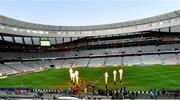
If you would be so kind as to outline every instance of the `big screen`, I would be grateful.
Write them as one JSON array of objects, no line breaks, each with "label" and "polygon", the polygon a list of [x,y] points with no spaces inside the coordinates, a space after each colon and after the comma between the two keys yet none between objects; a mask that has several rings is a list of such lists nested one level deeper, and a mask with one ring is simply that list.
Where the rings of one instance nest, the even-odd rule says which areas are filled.
[{"label": "big screen", "polygon": [[40,42],[40,46],[51,46],[51,44],[49,40],[41,40]]}]

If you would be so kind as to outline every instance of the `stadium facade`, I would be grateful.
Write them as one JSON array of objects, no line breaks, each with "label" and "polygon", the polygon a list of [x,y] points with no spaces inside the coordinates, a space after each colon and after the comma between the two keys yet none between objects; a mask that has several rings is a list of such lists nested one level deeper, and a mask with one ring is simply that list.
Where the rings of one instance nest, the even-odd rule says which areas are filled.
[{"label": "stadium facade", "polygon": [[44,25],[20,21],[0,15],[0,20],[0,73],[3,75],[7,75],[29,71],[33,71],[43,69],[54,67],[89,67],[100,66],[135,65],[151,65],[155,64],[174,65],[180,64],[180,10],[157,16],[146,18],[139,20],[110,24],[87,26],[60,26]]}]

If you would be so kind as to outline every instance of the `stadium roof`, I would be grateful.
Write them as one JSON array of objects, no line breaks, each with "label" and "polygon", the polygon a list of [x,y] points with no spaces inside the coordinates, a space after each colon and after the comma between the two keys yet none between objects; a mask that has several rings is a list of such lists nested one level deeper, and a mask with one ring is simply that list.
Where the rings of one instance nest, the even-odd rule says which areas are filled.
[{"label": "stadium roof", "polygon": [[[180,10],[179,10],[165,14],[157,16],[146,18],[138,20],[131,21],[118,23],[108,24],[99,25],[85,26],[61,26],[49,25],[45,25],[27,22],[21,21],[14,19],[10,18],[0,15],[0,25],[3,26],[3,25],[11,27],[26,29],[28,29],[36,31],[44,31],[46,32],[41,32],[46,36],[50,36],[54,35],[55,36],[59,36],[57,35],[68,37],[73,36],[71,37],[78,36],[89,36],[109,34],[120,33],[124,33],[140,31],[154,29],[171,26],[175,25],[180,24],[180,21],[176,18],[180,18]],[[148,27],[138,29],[137,30],[138,26],[140,26],[145,25],[152,26],[152,28],[146,28]],[[170,23],[174,21],[171,20],[174,19],[178,21],[174,24]],[[39,36],[38,32],[33,33],[35,34],[32,33],[32,35],[36,35]],[[162,22],[167,24],[165,25],[161,25],[161,21]],[[109,32],[111,31],[111,29],[118,29],[118,31],[116,30],[112,30],[113,32]],[[126,28],[127,26],[128,30],[126,29],[122,29],[121,31],[121,28]],[[13,34],[13,32],[11,32],[4,32]],[[156,25],[157,24],[158,21],[160,24],[160,25]],[[0,32],[2,32],[1,29],[0,27]],[[109,30],[106,33],[105,31]],[[20,34],[23,35],[27,35],[25,34]],[[42,36],[43,34],[39,35]],[[166,22],[168,21],[169,23]],[[27,32],[30,33],[32,32]],[[154,25],[152,24],[156,24]],[[103,32],[101,32],[102,30]],[[16,34],[15,32],[14,34]],[[97,31],[99,32],[96,32]]]},{"label": "stadium roof", "polygon": [[106,29],[117,28],[131,26],[142,24],[148,23],[155,22],[163,20],[172,19],[170,18],[180,17],[180,10],[179,10],[177,11],[176,11],[169,13],[157,16],[146,18],[139,20],[125,22],[109,24],[100,25],[84,26],[61,26],[49,25],[45,25],[33,23],[25,22],[17,20],[3,16],[0,16],[0,22],[1,24],[5,24],[18,27],[33,29],[46,30],[55,31],[59,31],[63,30],[61,31],[67,30],[74,31],[81,30],[79,31],[84,30],[93,30]]}]

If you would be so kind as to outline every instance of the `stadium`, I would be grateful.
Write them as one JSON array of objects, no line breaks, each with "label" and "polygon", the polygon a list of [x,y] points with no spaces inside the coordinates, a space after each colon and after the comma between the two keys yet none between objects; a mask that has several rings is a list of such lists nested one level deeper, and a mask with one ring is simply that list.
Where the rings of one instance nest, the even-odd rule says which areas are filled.
[{"label": "stadium", "polygon": [[[68,96],[89,99],[121,99],[125,98],[129,99],[138,98],[145,98],[149,99],[151,94],[151,98],[167,98],[172,99],[180,97],[180,73],[179,75],[180,67],[180,10],[179,10],[168,13],[138,20],[109,24],[86,26],[64,26],[46,25],[22,21],[0,15],[0,97],[3,98],[45,98],[68,99],[59,97]],[[123,69],[123,73],[119,72]],[[76,77],[72,78],[76,73]],[[73,100],[77,98],[69,98]]]}]

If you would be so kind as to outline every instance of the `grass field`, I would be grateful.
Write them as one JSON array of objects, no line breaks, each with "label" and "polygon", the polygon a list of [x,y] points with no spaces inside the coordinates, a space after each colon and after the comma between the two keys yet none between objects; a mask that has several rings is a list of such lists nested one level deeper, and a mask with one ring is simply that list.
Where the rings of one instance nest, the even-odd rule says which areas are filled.
[{"label": "grass field", "polygon": [[[104,77],[104,73],[107,71],[109,73],[108,84],[108,88],[113,89],[117,89],[121,87],[120,83],[119,82],[119,77],[117,77],[117,85],[113,85],[113,78],[112,74],[113,70],[116,70],[123,69],[124,71],[123,79],[124,78],[122,86],[126,86],[128,90],[149,90],[152,88],[160,89],[164,88],[169,89],[180,89],[180,65],[172,66],[162,66],[158,65],[156,66],[152,66],[142,67],[138,66],[124,67],[119,68],[121,67],[91,68],[77,68],[72,70],[78,70],[80,79],[81,80],[86,83],[90,80],[95,84],[97,88],[105,88]],[[49,89],[53,89],[60,88],[64,89],[73,86],[73,85],[70,81],[69,73],[69,69],[64,68],[62,69],[53,69],[46,71],[38,73],[34,73],[25,75],[15,76],[9,76],[8,78],[0,80],[0,87],[13,87],[11,88],[19,87],[32,88]]]}]

